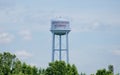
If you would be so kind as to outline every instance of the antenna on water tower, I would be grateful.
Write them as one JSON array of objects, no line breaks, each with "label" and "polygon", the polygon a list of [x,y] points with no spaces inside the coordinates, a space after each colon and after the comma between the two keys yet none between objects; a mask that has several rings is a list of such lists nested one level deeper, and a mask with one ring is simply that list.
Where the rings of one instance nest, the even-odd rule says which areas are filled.
[{"label": "antenna on water tower", "polygon": [[[70,31],[70,26],[68,25],[70,25],[69,21],[60,17],[58,18],[57,18],[51,21],[51,30],[49,31],[51,31],[53,36],[52,37],[52,61],[55,61],[55,52],[58,51],[59,52],[59,56],[57,57],[59,57],[59,61],[63,60],[62,59],[62,52],[65,51],[66,53],[66,60],[68,64],[69,60],[69,51],[68,38],[68,34],[71,30]],[[60,37],[65,36],[66,36],[66,47],[64,50],[62,47],[62,38]],[[56,39],[55,41],[56,36],[59,36],[59,40],[58,38],[59,42],[59,48],[57,49],[55,48],[56,44],[55,46]]]}]

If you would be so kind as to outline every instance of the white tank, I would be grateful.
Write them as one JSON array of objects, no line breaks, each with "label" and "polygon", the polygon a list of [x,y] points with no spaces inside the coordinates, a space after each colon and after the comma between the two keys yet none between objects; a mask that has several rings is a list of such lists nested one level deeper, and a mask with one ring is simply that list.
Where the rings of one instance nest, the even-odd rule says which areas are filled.
[{"label": "white tank", "polygon": [[51,21],[51,32],[56,34],[57,35],[63,35],[70,32],[70,24],[68,20],[61,18],[57,18]]}]

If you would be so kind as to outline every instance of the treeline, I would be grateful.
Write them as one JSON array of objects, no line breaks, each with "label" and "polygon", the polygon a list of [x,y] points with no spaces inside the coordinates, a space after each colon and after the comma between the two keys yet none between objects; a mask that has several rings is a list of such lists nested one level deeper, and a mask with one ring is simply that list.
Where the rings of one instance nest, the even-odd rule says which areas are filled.
[{"label": "treeline", "polygon": [[28,65],[26,63],[22,63],[17,57],[16,59],[16,55],[11,54],[8,52],[3,52],[5,53],[0,53],[0,75],[78,75],[78,72],[76,66],[74,65],[67,64],[63,61],[57,61],[49,63],[49,66],[45,69],[38,68],[34,66]]},{"label": "treeline", "polygon": [[[105,70],[105,68],[97,70],[98,71],[94,74],[90,74],[93,75],[120,75],[119,73],[115,74],[114,73],[114,66],[113,65],[109,65],[107,70],[106,68]],[[86,73],[82,73],[79,75],[86,75]]]},{"label": "treeline", "polygon": [[2,53],[4,54],[0,53],[0,75],[40,75],[41,74],[46,70],[42,69],[38,69],[37,67],[28,65],[26,63],[22,63],[17,57],[16,59],[16,56],[11,54],[8,52],[6,52]]},{"label": "treeline", "polygon": [[[76,67],[73,63],[73,65],[68,64],[63,61],[57,61],[49,63],[49,66],[45,69],[35,67],[37,66],[32,66],[22,62],[15,56],[17,55],[14,55],[8,52],[3,52],[5,53],[0,53],[0,75],[82,75],[86,75],[86,73],[82,73],[78,74],[78,72]],[[109,65],[108,68],[109,69],[102,69],[96,70],[98,71],[94,74],[90,74],[93,75],[120,75],[119,73],[115,74],[114,72],[114,68],[113,65]]]}]

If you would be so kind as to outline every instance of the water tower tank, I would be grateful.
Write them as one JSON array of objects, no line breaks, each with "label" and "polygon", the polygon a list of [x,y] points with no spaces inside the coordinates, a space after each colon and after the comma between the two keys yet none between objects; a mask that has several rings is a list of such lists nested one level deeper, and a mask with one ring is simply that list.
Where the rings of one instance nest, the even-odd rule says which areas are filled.
[{"label": "water tower tank", "polygon": [[51,32],[57,35],[65,35],[65,34],[70,32],[70,26],[68,25],[70,25],[68,20],[66,19],[60,18],[58,18],[51,21]]}]

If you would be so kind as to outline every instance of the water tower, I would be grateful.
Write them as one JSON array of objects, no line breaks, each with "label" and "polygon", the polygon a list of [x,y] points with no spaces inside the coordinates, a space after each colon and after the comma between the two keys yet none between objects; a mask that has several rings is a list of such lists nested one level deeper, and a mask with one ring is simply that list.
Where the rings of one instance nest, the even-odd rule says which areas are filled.
[{"label": "water tower", "polygon": [[[52,33],[53,34],[52,39],[52,61],[56,60],[55,59],[56,50],[58,53],[58,57],[57,55],[58,59],[56,59],[60,61],[64,59],[62,59],[63,55],[63,52],[62,54],[63,50],[65,54],[64,55],[65,57],[66,55],[66,61],[68,64],[69,60],[69,50],[68,39],[68,35],[70,31],[70,24],[68,20],[61,18],[57,18],[51,21],[51,30],[50,30]],[[65,41],[65,48],[62,47],[62,39],[65,39],[64,43]],[[56,40],[58,40],[59,47],[57,49],[56,46]],[[56,38],[57,35],[58,38]],[[61,37],[64,36],[64,38]]]}]

